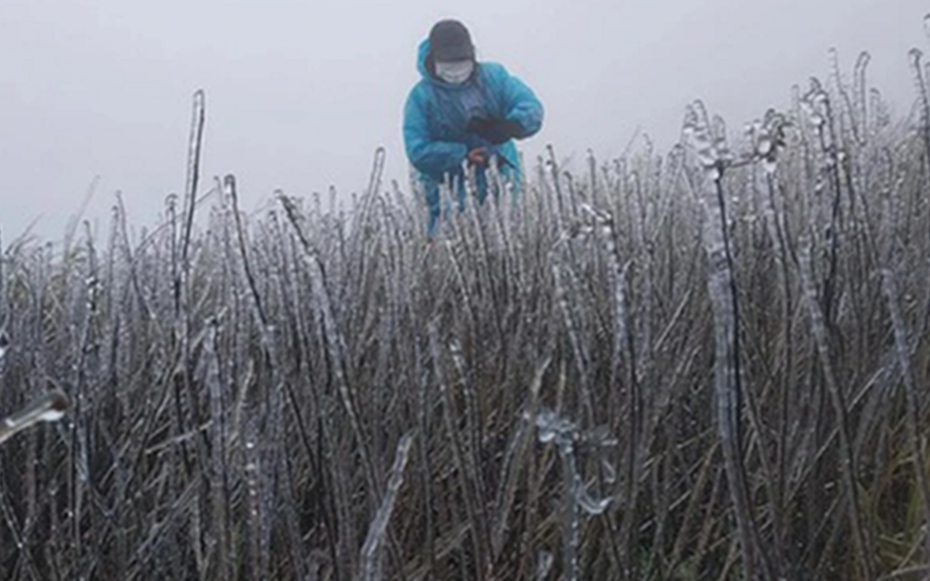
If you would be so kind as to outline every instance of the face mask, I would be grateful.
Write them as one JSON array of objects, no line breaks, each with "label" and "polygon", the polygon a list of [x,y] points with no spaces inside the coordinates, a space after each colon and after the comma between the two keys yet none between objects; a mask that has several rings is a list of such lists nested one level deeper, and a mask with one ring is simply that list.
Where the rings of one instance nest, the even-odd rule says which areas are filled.
[{"label": "face mask", "polygon": [[459,60],[461,61],[443,62],[435,62],[435,68],[437,77],[446,82],[452,84],[460,84],[465,82],[470,77],[474,70],[474,62],[470,60]]}]

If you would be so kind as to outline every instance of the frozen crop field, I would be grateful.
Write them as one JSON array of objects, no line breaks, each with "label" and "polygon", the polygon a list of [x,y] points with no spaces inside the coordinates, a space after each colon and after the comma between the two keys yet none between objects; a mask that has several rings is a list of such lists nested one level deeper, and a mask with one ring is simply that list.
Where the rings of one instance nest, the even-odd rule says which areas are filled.
[{"label": "frozen crop field", "polygon": [[[381,184],[382,151],[376,157],[370,188],[345,212],[320,199],[277,198],[270,211],[250,217],[238,211],[234,177],[223,179],[203,205],[191,196],[168,200],[163,222],[134,238],[117,204],[108,240],[96,240],[77,227],[58,252],[34,239],[4,240],[0,277],[0,409],[14,411],[55,386],[72,402],[65,419],[23,432],[0,447],[0,577],[7,579],[835,579],[924,578],[930,558],[930,492],[926,443],[930,429],[930,94],[923,57],[913,52],[916,106],[910,118],[892,119],[867,79],[868,57],[797,90],[791,109],[767,112],[747,127],[729,127],[696,101],[685,112],[681,143],[664,153],[643,142],[621,159],[561,169],[556,157],[530,161],[526,191],[449,218],[437,240],[426,242],[420,198],[405,185]],[[194,192],[201,99],[195,108],[190,189]]]}]

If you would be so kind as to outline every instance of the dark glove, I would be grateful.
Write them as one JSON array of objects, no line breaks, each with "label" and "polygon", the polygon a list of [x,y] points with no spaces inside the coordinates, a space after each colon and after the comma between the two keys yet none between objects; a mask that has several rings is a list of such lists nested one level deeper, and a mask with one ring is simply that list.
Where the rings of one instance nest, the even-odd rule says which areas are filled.
[{"label": "dark glove", "polygon": [[520,136],[523,132],[522,126],[518,123],[514,121],[504,119],[476,117],[470,120],[466,128],[468,132],[475,134],[495,145],[501,144],[513,138]]}]

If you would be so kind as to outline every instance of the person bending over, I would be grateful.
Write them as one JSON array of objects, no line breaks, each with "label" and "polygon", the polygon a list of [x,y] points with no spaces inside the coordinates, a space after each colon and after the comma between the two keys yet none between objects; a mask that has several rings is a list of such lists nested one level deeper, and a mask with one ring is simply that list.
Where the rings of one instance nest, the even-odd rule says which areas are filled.
[{"label": "person bending over", "polygon": [[543,119],[543,106],[532,90],[500,64],[491,62],[478,62],[468,29],[458,20],[441,20],[433,26],[428,37],[419,45],[417,65],[421,78],[408,95],[404,110],[403,131],[406,153],[424,186],[428,210],[428,233],[433,236],[441,213],[439,186],[448,178],[454,186],[460,212],[465,206],[464,167],[474,168],[477,200],[482,204],[487,196],[487,168],[494,157],[503,176],[517,184],[520,176],[519,160],[514,141],[532,136],[540,130]]}]

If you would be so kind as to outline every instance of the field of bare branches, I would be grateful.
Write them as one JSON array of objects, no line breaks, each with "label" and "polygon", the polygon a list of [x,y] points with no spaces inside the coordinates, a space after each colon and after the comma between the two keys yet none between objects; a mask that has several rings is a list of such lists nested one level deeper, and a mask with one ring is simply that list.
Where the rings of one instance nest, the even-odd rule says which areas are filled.
[{"label": "field of bare branches", "polygon": [[71,403],[65,418],[18,434],[0,447],[0,576],[4,579],[568,579],[923,579],[930,571],[930,493],[926,445],[930,426],[930,97],[921,54],[910,54],[919,97],[913,118],[890,120],[879,93],[867,86],[865,53],[848,76],[838,65],[828,78],[796,91],[793,106],[733,132],[696,101],[686,112],[680,144],[662,156],[646,141],[627,157],[566,172],[552,156],[531,164],[525,191],[514,194],[502,186],[495,201],[446,218],[436,239],[427,241],[420,195],[381,181],[383,151],[377,154],[370,187],[345,213],[325,200],[278,196],[269,211],[250,217],[239,211],[233,176],[209,189],[197,184],[203,100],[196,100],[188,194],[168,201],[163,222],[133,237],[118,204],[106,241],[74,229],[58,249],[29,238],[4,242],[0,275],[0,411],[18,410],[50,389],[61,388]]}]

